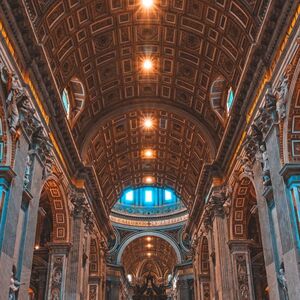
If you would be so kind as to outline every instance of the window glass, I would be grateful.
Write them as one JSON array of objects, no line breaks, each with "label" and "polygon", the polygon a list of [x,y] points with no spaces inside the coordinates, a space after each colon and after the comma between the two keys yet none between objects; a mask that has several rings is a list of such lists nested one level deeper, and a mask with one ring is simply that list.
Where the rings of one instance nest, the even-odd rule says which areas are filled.
[{"label": "window glass", "polygon": [[62,95],[62,102],[68,118],[69,118],[70,109],[70,105],[68,93],[66,89],[64,89]]},{"label": "window glass", "polygon": [[227,101],[227,111],[229,112],[232,106],[234,98],[234,94],[232,88],[230,88],[228,92]]},{"label": "window glass", "polygon": [[146,190],[145,193],[145,202],[152,202],[152,191],[150,190]]},{"label": "window glass", "polygon": [[125,195],[125,200],[129,201],[133,201],[134,197],[134,194],[132,190],[128,191],[127,191]]},{"label": "window glass", "polygon": [[165,190],[165,200],[168,201],[172,200],[172,195],[171,191]]}]

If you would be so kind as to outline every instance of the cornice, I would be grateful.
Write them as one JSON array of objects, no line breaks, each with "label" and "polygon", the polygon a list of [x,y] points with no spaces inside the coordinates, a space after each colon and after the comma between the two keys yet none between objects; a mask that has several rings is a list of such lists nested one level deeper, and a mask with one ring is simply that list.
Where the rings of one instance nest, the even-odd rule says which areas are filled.
[{"label": "cornice", "polygon": [[276,50],[283,38],[286,34],[286,30],[290,23],[292,17],[292,13],[294,13],[293,6],[296,8],[299,5],[293,1],[287,1],[275,0],[269,9],[269,14],[265,22],[262,34],[261,33],[259,44],[256,45],[253,51],[252,56],[248,64],[247,70],[243,79],[231,114],[232,118],[225,135],[220,148],[219,149],[217,161],[224,171],[228,167],[231,157],[240,141],[244,129],[246,124],[246,115],[251,104],[254,96],[264,75],[271,64],[273,59],[276,54]]},{"label": "cornice", "polygon": [[[60,157],[62,165],[65,166],[70,177],[76,176],[79,169],[88,174],[85,177],[85,185],[91,194],[93,199],[101,199],[99,189],[93,174],[82,165],[80,157],[69,127],[65,118],[65,114],[61,103],[59,92],[56,86],[51,72],[48,66],[42,47],[38,43],[32,29],[31,25],[21,1],[3,1],[0,5],[5,17],[3,21],[6,23],[8,32],[12,34],[12,41],[17,57],[17,63],[20,63],[19,68],[23,70],[25,74],[30,77],[41,96],[47,113],[50,116],[48,124],[55,140],[59,145],[58,152],[62,151],[62,155],[57,155]],[[102,211],[97,210],[98,219],[101,228],[105,228],[107,233],[111,233],[111,227],[103,221],[108,220],[107,210]],[[93,208],[98,207],[96,204]]]}]

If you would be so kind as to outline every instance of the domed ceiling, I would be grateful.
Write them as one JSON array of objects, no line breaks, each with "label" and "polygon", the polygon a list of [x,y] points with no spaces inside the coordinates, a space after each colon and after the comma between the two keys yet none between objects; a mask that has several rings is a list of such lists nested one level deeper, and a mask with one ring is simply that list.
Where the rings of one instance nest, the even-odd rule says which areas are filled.
[{"label": "domed ceiling", "polygon": [[[155,0],[152,9],[144,10],[139,0],[68,0],[52,1],[24,0],[26,10],[31,20],[33,29],[40,44],[43,48],[60,93],[72,83],[83,88],[80,97],[80,105],[75,106],[79,112],[74,120],[69,120],[69,126],[80,154],[86,164],[94,169],[107,210],[112,208],[124,189],[143,185],[145,176],[153,176],[153,185],[173,188],[189,209],[206,175],[206,167],[214,162],[229,116],[226,110],[226,97],[230,88],[236,92],[252,45],[256,40],[268,1],[258,0],[247,1],[209,0]],[[141,123],[145,116],[150,116],[154,122],[153,130],[147,131],[143,130]],[[155,152],[155,159],[147,160],[142,157],[142,153],[148,146]],[[150,59],[154,67],[146,73],[142,67],[145,58]]]}]

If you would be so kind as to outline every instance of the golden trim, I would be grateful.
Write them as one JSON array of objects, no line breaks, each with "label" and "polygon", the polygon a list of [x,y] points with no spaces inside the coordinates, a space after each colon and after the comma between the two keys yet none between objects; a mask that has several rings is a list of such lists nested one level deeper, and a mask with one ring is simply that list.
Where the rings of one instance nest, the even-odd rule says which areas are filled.
[{"label": "golden trim", "polygon": [[[265,86],[270,80],[271,78],[277,63],[283,53],[288,42],[288,40],[296,24],[298,18],[300,14],[300,4],[299,4],[292,21],[280,46],[279,49],[275,55],[275,58],[274,58],[270,68],[265,72],[264,77],[260,85],[255,97],[252,105],[246,117],[246,124],[248,125],[250,122],[252,118],[260,97]],[[232,158],[230,163],[229,170],[231,170],[243,142],[246,137],[248,131],[244,131],[239,143]]]},{"label": "golden trim", "polygon": [[[3,37],[8,49],[10,53],[14,59],[21,74],[24,82],[28,85],[37,104],[44,120],[47,125],[49,125],[49,121],[50,119],[45,110],[41,100],[38,95],[30,76],[27,71],[21,68],[19,63],[18,62],[18,58],[11,42],[5,29],[2,21],[0,19],[0,30],[1,34]],[[49,135],[49,136],[54,147],[56,151],[64,166],[66,167],[66,164],[57,142],[52,132],[50,130]]]}]

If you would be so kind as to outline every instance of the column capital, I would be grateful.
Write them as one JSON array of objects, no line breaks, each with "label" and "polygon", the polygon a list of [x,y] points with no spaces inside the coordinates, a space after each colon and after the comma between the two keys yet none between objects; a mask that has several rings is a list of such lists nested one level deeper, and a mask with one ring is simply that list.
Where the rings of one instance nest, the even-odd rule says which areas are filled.
[{"label": "column capital", "polygon": [[71,248],[72,244],[68,242],[49,242],[51,243],[47,243],[46,247],[48,248],[50,253],[53,254],[68,254]]},{"label": "column capital", "polygon": [[73,205],[72,213],[73,217],[84,217],[85,214],[87,209],[87,202],[83,191],[82,190],[78,190],[74,188],[70,188],[69,195],[70,200]]},{"label": "column capital", "polygon": [[238,252],[247,252],[249,251],[251,247],[255,247],[256,243],[254,241],[250,240],[230,240],[229,242],[228,240],[228,245],[231,251],[231,253]]},{"label": "column capital", "polygon": [[232,190],[230,186],[224,185],[219,185],[221,186],[216,186],[212,188],[211,192],[209,195],[208,200],[205,206],[204,222],[206,226],[207,225],[212,222],[215,217],[221,217],[223,218],[227,213],[231,205],[231,198]]},{"label": "column capital", "polygon": [[[295,181],[300,183],[300,176],[299,172],[300,168],[300,164],[294,163],[288,163],[284,165],[279,172],[279,173],[283,178],[285,182],[288,186],[294,182],[296,182]],[[292,176],[294,178],[291,180]]]}]

